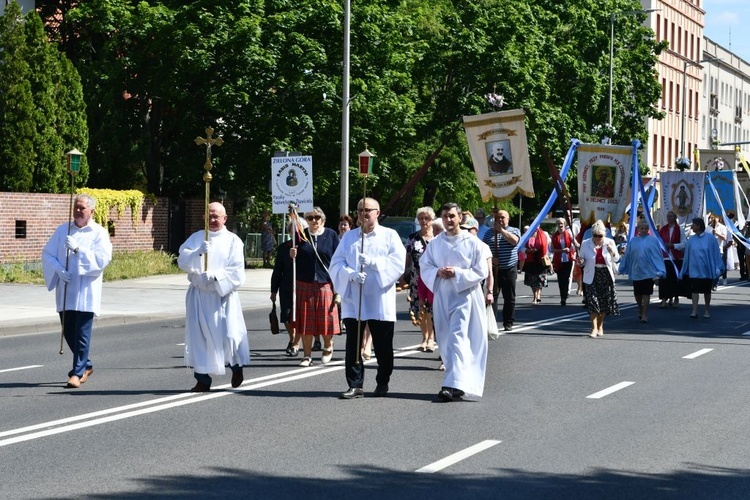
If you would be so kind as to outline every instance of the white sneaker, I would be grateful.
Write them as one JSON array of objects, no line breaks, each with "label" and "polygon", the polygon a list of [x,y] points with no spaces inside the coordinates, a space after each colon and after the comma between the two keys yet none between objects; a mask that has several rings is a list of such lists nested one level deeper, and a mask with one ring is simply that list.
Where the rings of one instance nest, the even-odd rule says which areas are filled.
[{"label": "white sneaker", "polygon": [[302,361],[300,362],[299,366],[306,367],[313,366],[313,361],[311,357],[304,357]]}]

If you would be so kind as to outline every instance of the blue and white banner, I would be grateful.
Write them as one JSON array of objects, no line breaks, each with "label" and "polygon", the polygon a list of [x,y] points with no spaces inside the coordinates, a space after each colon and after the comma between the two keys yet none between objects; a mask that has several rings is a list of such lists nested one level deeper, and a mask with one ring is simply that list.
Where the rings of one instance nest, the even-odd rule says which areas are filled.
[{"label": "blue and white banner", "polygon": [[732,170],[724,171],[711,171],[706,173],[710,177],[719,199],[715,196],[713,190],[708,189],[708,179],[705,180],[705,212],[718,216],[722,213],[722,209],[727,212],[731,211],[736,213],[736,202],[738,194],[737,191],[738,186],[735,181],[735,172]]},{"label": "blue and white banner", "polygon": [[677,171],[662,172],[660,181],[661,193],[662,218],[666,221],[666,212],[672,211],[677,215],[679,225],[690,224],[693,218],[702,217],[704,213],[703,206],[705,172]]}]

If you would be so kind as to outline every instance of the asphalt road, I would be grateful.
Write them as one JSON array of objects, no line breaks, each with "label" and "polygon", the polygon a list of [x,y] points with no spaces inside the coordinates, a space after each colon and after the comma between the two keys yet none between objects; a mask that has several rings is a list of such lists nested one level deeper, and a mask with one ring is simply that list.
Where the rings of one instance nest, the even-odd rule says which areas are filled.
[{"label": "asphalt road", "polygon": [[[269,334],[266,310],[247,311],[253,365],[245,369],[246,382],[237,390],[228,389],[229,377],[215,379],[211,394],[189,394],[193,375],[182,363],[183,321],[172,320],[96,328],[91,352],[96,372],[79,391],[64,388],[71,355],[59,356],[59,333],[0,337],[0,498],[351,498],[437,499],[450,498],[747,498],[750,490],[750,449],[746,432],[750,395],[747,367],[750,350],[750,321],[746,315],[750,283],[722,287],[714,296],[711,319],[689,319],[689,305],[663,310],[653,304],[647,325],[636,320],[631,288],[622,280],[618,284],[622,315],[606,319],[604,338],[589,339],[586,315],[575,297],[562,309],[552,281],[541,306],[530,305],[529,289],[520,283],[516,330],[490,343],[485,397],[477,402],[435,403],[441,381],[436,354],[417,353],[420,335],[407,319],[404,294],[399,294],[400,317],[396,336],[397,360],[388,398],[341,401],[336,396],[346,388],[343,372],[343,337],[336,342],[333,364],[302,368],[283,354],[287,336]],[[367,370],[365,390],[374,390],[374,370]]]}]

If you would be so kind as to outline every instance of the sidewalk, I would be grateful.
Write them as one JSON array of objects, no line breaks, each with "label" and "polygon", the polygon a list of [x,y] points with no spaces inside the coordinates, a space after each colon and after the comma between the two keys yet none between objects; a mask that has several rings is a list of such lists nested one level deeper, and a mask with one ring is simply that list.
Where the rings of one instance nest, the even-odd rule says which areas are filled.
[{"label": "sidewalk", "polygon": [[[101,315],[95,319],[94,327],[185,317],[185,297],[188,286],[186,273],[108,282],[103,283]],[[5,336],[56,331],[60,331],[60,320],[55,308],[54,292],[47,291],[45,285],[0,284],[0,295],[3,299],[0,305],[0,336]],[[270,289],[271,269],[250,269],[245,271],[247,280],[239,292],[243,309],[270,308]]]}]

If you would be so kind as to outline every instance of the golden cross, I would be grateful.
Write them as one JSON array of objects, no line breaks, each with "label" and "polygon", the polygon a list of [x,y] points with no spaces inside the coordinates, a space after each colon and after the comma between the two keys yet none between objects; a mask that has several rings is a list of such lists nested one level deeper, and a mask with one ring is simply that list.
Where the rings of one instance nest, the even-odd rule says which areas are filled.
[{"label": "golden cross", "polygon": [[[200,146],[205,145],[206,147],[206,161],[204,167],[207,173],[211,170],[212,166],[211,159],[211,149],[213,145],[220,146],[222,145],[224,141],[220,136],[215,138],[213,138],[214,129],[210,126],[205,129],[206,134],[207,138],[198,137],[195,139],[195,143]],[[210,174],[208,174],[209,180],[210,182]]]},{"label": "golden cross", "polygon": [[[220,146],[224,143],[222,137],[213,138],[214,129],[210,126],[205,129],[206,134],[206,138],[198,137],[194,140],[198,146],[206,145],[206,160],[204,166],[205,171],[203,178],[205,182],[205,208],[204,215],[205,237],[207,242],[209,238],[209,214],[210,192],[210,182],[212,178],[210,171],[212,167],[211,158],[211,148],[213,145]],[[208,269],[208,254],[204,254],[204,271]]]}]

